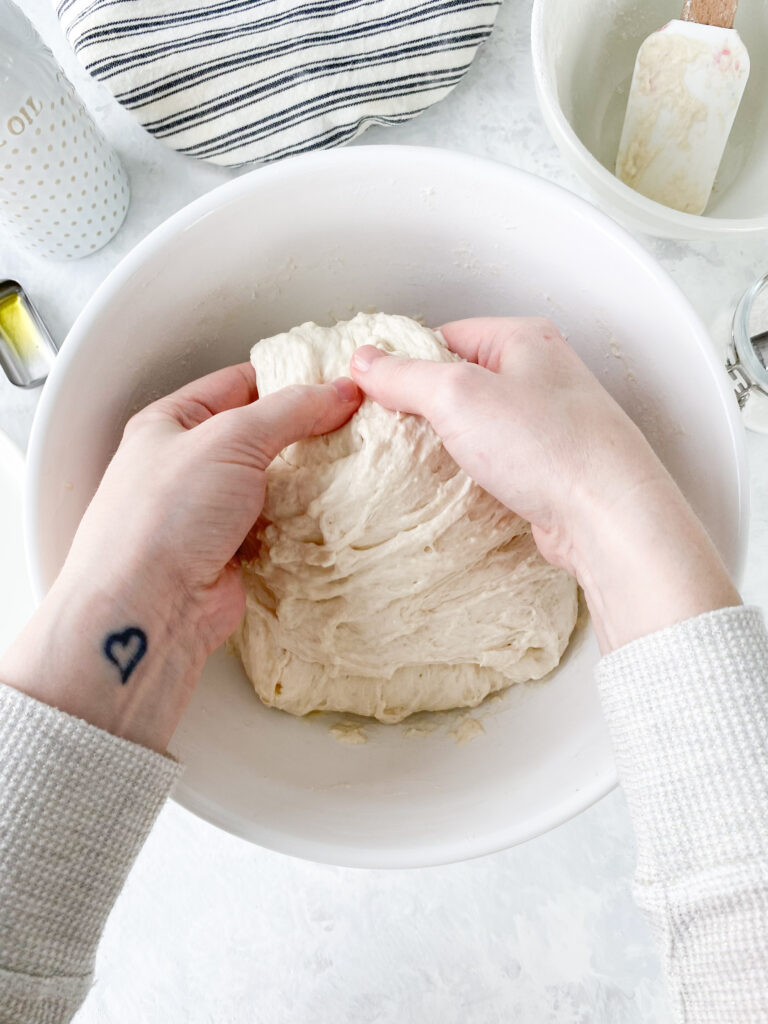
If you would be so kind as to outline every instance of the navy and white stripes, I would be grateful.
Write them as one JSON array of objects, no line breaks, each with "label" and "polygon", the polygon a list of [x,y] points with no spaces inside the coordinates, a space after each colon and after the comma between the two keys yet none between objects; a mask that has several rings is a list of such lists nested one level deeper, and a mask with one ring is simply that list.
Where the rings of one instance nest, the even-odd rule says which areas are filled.
[{"label": "navy and white stripes", "polygon": [[371,125],[406,121],[446,95],[465,74],[478,47],[491,32],[500,0],[181,0],[59,0],[58,14],[73,48],[88,71],[106,84],[151,133],[183,153],[225,165],[273,161],[298,152],[344,144]]}]

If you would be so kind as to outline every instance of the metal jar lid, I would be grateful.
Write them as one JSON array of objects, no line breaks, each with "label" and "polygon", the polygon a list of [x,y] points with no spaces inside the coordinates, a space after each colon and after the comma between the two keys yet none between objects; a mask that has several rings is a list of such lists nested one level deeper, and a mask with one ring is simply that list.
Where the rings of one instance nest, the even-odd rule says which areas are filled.
[{"label": "metal jar lid", "polygon": [[745,406],[750,397],[757,393],[768,398],[768,273],[752,285],[744,294],[737,305],[732,322],[731,344],[726,363],[726,367],[733,383],[734,392],[741,408]]}]

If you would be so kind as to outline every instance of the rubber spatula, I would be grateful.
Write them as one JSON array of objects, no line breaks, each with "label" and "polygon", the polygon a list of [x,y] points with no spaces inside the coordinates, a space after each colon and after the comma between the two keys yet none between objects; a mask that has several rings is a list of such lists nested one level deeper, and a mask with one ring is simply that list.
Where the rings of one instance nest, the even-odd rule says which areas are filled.
[{"label": "rubber spatula", "polygon": [[738,0],[686,0],[681,19],[673,20],[647,38],[641,46],[636,61],[615,170],[617,177],[641,194],[674,209],[693,214],[704,212],[749,74],[748,52],[733,26]]}]

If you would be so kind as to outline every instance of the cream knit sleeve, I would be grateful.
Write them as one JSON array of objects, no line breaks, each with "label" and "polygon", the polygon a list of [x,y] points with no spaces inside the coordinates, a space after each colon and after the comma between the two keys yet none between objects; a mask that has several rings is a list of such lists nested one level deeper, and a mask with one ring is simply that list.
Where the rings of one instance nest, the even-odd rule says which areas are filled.
[{"label": "cream knit sleeve", "polygon": [[[637,835],[638,855],[635,892],[657,935],[679,1021],[689,1024],[755,1024],[768,1021],[768,635],[757,609],[735,608],[706,614],[625,646],[600,662],[599,685]],[[0,1024],[59,1024],[70,1019],[90,986],[96,946],[107,915],[132,863],[181,768],[174,761],[102,731],[0,684]]]},{"label": "cream knit sleeve", "polygon": [[603,659],[598,670],[599,686],[637,839],[635,897],[651,923],[664,962],[668,986],[678,1020],[687,1024],[762,1024],[768,1023],[768,635],[759,610],[740,606],[707,613],[631,643]]},{"label": "cream knit sleeve", "polygon": [[91,982],[96,947],[107,916],[137,854],[181,770],[176,761],[105,732],[0,683],[0,1024],[59,1024],[70,1019],[86,995]]}]

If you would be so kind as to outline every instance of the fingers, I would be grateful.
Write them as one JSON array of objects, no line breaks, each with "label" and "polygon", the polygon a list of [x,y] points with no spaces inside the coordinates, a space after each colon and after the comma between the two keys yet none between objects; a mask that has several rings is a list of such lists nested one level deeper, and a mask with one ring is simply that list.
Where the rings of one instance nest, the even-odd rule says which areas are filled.
[{"label": "fingers", "polygon": [[250,404],[257,398],[257,393],[255,373],[251,364],[246,362],[224,368],[191,382],[147,407],[142,414],[158,414],[170,418],[185,429],[191,429],[218,413]]},{"label": "fingers", "polygon": [[355,381],[365,393],[377,402],[390,410],[421,415],[429,418],[434,395],[447,370],[458,365],[454,363],[440,363],[424,360],[415,360],[387,354],[375,347],[370,345],[359,348],[354,354],[351,361],[351,372]]},{"label": "fingers", "polygon": [[332,383],[318,386],[298,386],[288,387],[260,399],[245,408],[229,412],[216,419],[217,427],[226,433],[222,441],[229,437],[240,453],[244,453],[263,469],[287,446],[299,440],[333,431],[343,425],[357,409],[362,399],[360,391],[353,381],[342,378]]},{"label": "fingers", "polygon": [[[495,373],[502,371],[511,359],[523,364],[536,352],[536,359],[541,356],[540,348],[561,337],[552,323],[540,318],[476,318],[446,324],[440,329],[448,347],[467,362],[460,364],[413,360],[386,354],[372,346],[365,346],[355,352],[351,362],[352,376],[365,393],[388,409],[422,415],[430,420],[439,394],[449,393],[455,399],[460,399],[465,389],[476,380],[477,366]],[[466,364],[478,364],[474,368]]]},{"label": "fingers", "polygon": [[504,359],[525,339],[529,340],[533,338],[543,343],[560,337],[558,330],[549,320],[537,317],[508,317],[504,318],[475,318],[452,322],[441,326],[440,332],[449,348],[467,361],[479,364],[494,372],[502,370]]}]

